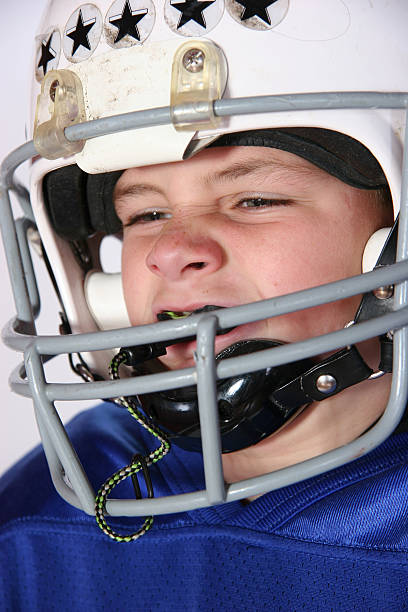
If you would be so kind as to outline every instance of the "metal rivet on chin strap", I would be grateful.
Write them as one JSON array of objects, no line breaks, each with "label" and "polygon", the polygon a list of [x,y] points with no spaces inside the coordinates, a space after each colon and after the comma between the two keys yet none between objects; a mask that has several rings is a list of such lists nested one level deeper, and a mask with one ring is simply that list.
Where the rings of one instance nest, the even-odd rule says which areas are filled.
[{"label": "metal rivet on chin strap", "polygon": [[383,300],[390,298],[393,294],[394,290],[393,284],[388,286],[383,286],[378,288],[374,290],[373,291],[374,296],[378,299]]},{"label": "metal rivet on chin strap", "polygon": [[336,389],[337,383],[336,379],[331,375],[327,374],[323,374],[318,377],[316,381],[316,387],[321,393],[328,394],[332,393]]},{"label": "metal rivet on chin strap", "polygon": [[188,50],[184,55],[182,61],[184,68],[188,71],[193,73],[202,72],[204,65],[205,55],[202,50],[194,48]]}]

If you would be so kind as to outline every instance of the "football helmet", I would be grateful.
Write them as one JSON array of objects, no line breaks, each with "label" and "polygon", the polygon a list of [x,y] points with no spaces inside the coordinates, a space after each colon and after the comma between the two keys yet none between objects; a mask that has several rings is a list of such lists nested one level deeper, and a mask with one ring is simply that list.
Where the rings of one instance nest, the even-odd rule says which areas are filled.
[{"label": "football helmet", "polygon": [[[186,510],[253,496],[322,473],[373,449],[393,432],[405,409],[407,390],[407,241],[406,116],[408,100],[406,25],[408,16],[406,0],[352,0],[276,0],[260,2],[245,0],[100,0],[81,4],[72,0],[50,0],[35,40],[29,141],[7,157],[2,166],[2,230],[18,315],[2,332],[5,343],[24,354],[24,364],[13,372],[10,383],[15,392],[32,397],[54,485],[65,500],[104,521],[103,514],[141,516]],[[206,147],[223,143],[254,143],[253,136],[262,134],[267,145],[302,154],[309,160],[353,185],[374,188],[388,183],[398,224],[384,249],[389,230],[377,232],[366,245],[363,275],[276,298],[220,310],[206,308],[187,318],[168,317],[154,324],[130,328],[122,291],[120,273],[107,273],[100,254],[104,235],[121,230],[111,203],[115,184],[123,169],[187,159]],[[256,442],[253,437],[224,448],[223,425],[230,420],[230,389],[224,390],[222,409],[217,401],[217,381],[234,380],[248,373],[285,371],[281,387],[311,368],[310,358],[382,335],[389,369],[393,349],[393,383],[386,412],[370,430],[347,445],[291,467],[226,486],[222,477],[221,452]],[[206,490],[167,498],[117,500],[107,497],[116,482],[158,459],[138,458],[106,487],[95,508],[95,494],[54,408],[57,400],[121,398],[130,410],[138,411],[134,396],[153,397],[139,417],[162,442],[160,457],[168,451],[167,439],[155,422],[157,393],[185,389],[185,401],[194,386],[198,387],[194,410],[199,420],[198,434],[204,458]],[[214,335],[241,324],[323,304],[366,292],[374,304],[348,328],[293,344],[241,347],[216,360],[213,349]],[[153,373],[131,371],[121,380],[107,380],[109,362],[114,379],[122,362],[136,368],[148,358],[160,356],[168,345],[189,337],[197,338],[196,368]],[[38,335],[35,322],[40,306],[31,253],[37,249],[49,273],[61,306],[61,335]],[[49,358],[67,353],[83,383],[47,383],[44,367]],[[341,390],[330,378],[330,369],[315,372],[312,384],[319,400]],[[28,192],[14,180],[14,170],[28,158],[32,164]],[[21,203],[23,217],[15,221],[7,191],[14,190]],[[346,160],[336,150],[340,137],[350,144]],[[369,168],[358,165],[367,154]],[[295,374],[287,375],[287,367],[295,364]],[[350,178],[350,168],[357,169],[357,178]],[[285,394],[275,400],[285,404]],[[121,346],[120,359],[113,357]]]}]

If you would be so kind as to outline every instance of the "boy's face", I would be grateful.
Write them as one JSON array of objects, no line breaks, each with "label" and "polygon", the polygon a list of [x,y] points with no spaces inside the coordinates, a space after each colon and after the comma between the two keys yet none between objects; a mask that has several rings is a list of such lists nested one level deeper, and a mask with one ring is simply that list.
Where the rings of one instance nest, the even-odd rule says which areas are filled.
[{"label": "boy's face", "polygon": [[[131,323],[135,325],[155,322],[160,311],[191,311],[205,305],[232,306],[260,300],[311,287],[360,273],[363,249],[371,234],[385,223],[371,193],[350,187],[301,158],[283,151],[261,147],[225,147],[205,150],[188,161],[129,169],[123,173],[116,187],[115,202],[117,213],[124,226],[122,273],[125,297]],[[341,328],[353,318],[359,299],[355,298],[242,326],[216,339],[216,352],[237,341],[246,338],[267,338],[290,342],[301,340]],[[193,365],[194,342],[171,346],[162,362],[171,369]]]}]

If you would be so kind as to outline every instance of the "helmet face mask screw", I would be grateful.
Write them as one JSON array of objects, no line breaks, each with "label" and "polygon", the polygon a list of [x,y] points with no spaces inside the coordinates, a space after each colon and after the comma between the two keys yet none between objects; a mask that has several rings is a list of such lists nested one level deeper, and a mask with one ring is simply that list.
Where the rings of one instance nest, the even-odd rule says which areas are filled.
[{"label": "helmet face mask screw", "polygon": [[188,71],[194,73],[200,72],[203,70],[205,58],[205,55],[202,50],[194,48],[187,51],[184,55],[182,61],[184,68]]},{"label": "helmet face mask screw", "polygon": [[387,286],[383,286],[378,288],[372,291],[374,295],[377,299],[384,300],[389,298],[393,295],[394,289],[393,285],[389,285]]},{"label": "helmet face mask screw", "polygon": [[50,97],[53,103],[55,100],[55,96],[57,87],[59,86],[59,82],[58,80],[54,80],[51,84],[49,92]]},{"label": "helmet face mask screw", "polygon": [[337,386],[337,381],[332,375],[328,374],[322,374],[317,378],[316,383],[316,387],[321,393],[328,394],[333,393]]}]

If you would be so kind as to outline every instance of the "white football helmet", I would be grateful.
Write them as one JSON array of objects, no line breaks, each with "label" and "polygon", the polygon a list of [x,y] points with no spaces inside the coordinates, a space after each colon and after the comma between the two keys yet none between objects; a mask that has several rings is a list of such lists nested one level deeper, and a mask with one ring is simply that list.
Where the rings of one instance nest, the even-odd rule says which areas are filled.
[{"label": "white football helmet", "polygon": [[[272,145],[301,154],[286,138],[300,138],[310,143],[307,159],[329,171],[323,157],[330,154],[332,167],[342,163],[359,174],[353,185],[373,188],[389,184],[396,218],[400,211],[397,262],[407,258],[407,159],[403,156],[408,95],[406,27],[408,12],[407,1],[365,0],[275,0],[259,2],[236,0],[102,0],[81,4],[72,0],[50,0],[36,39],[29,141],[7,157],[2,166],[2,228],[18,315],[2,334],[7,344],[25,354],[25,366],[14,373],[11,386],[20,394],[32,396],[54,484],[64,499],[89,513],[95,512],[95,494],[57,416],[54,401],[143,395],[198,384],[198,406],[207,490],[168,499],[100,500],[100,515],[136,515],[167,513],[248,497],[321,473],[372,449],[392,433],[405,409],[407,384],[406,345],[408,263],[390,264],[386,256],[372,273],[389,232],[377,232],[366,246],[363,275],[287,296],[216,312],[205,311],[187,319],[130,328],[122,293],[120,274],[107,274],[99,257],[102,235],[119,231],[111,200],[115,182],[123,169],[186,159],[229,134],[273,129],[283,138]],[[376,425],[352,443],[293,467],[226,486],[223,481],[220,461],[222,446],[216,396],[217,380],[300,361],[376,336],[393,335],[393,385],[387,409]],[[382,304],[368,319],[338,332],[290,345],[263,348],[260,352],[215,363],[212,348],[215,331],[272,316],[315,305],[378,289],[375,299]],[[158,346],[196,335],[201,349],[196,368],[107,381],[108,364],[118,347]],[[39,302],[28,244],[39,245],[61,305],[63,335],[41,336],[34,331]],[[56,385],[45,381],[44,364],[51,355],[80,353],[80,363],[74,366],[87,382]],[[17,165],[31,158],[30,197],[12,178]],[[25,218],[15,223],[6,190],[14,189],[20,197]],[[336,139],[344,137],[350,145],[350,159],[337,156]],[[369,168],[358,166],[366,154]],[[328,384],[321,396],[333,391]]]}]

